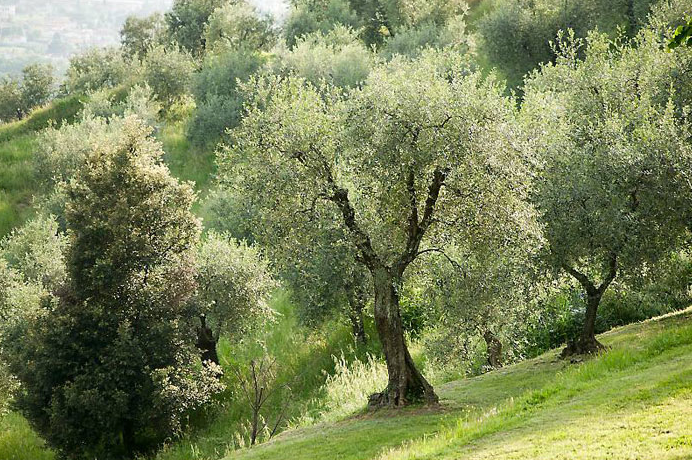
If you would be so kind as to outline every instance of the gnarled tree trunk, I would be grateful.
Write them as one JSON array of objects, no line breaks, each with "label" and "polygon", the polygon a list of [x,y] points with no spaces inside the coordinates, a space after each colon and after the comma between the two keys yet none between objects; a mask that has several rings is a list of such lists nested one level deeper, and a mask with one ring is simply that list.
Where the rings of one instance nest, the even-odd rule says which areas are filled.
[{"label": "gnarled tree trunk", "polygon": [[487,362],[490,367],[497,368],[502,366],[502,344],[500,340],[488,329],[483,336],[486,343],[487,349]]},{"label": "gnarled tree trunk", "polygon": [[380,393],[372,395],[369,402],[371,406],[402,406],[415,401],[422,401],[429,404],[436,404],[439,400],[432,387],[418,370],[413,362],[406,343],[401,319],[398,290],[401,282],[401,278],[393,274],[391,269],[379,268],[373,271],[373,278],[375,290],[375,303],[374,312],[376,325],[386,359],[389,379],[387,388]]},{"label": "gnarled tree trunk", "polygon": [[201,326],[196,329],[197,335],[196,347],[200,350],[202,362],[208,362],[210,361],[219,366],[219,360],[217,350],[218,337],[215,336],[211,328],[206,325],[206,316],[200,315]]},{"label": "gnarled tree trunk", "polygon": [[609,261],[609,270],[602,284],[597,287],[587,276],[568,266],[565,266],[566,270],[581,284],[587,295],[587,301],[586,314],[581,334],[577,339],[567,344],[566,348],[562,352],[562,358],[574,355],[589,354],[597,353],[607,348],[597,340],[595,336],[595,326],[598,309],[601,300],[604,293],[616,277],[618,269],[617,254],[611,254]]}]

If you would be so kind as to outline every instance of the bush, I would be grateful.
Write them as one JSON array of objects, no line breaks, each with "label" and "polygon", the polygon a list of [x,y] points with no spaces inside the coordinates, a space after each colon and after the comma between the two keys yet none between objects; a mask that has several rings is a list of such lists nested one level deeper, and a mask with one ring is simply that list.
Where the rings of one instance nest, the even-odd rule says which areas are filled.
[{"label": "bush", "polygon": [[62,87],[62,92],[66,94],[83,94],[107,88],[114,88],[122,84],[136,72],[136,66],[132,63],[125,62],[121,53],[117,48],[92,48],[84,53],[71,58],[65,81]]},{"label": "bush", "polygon": [[213,145],[223,138],[227,129],[237,126],[241,119],[244,101],[244,97],[237,87],[238,81],[247,81],[263,64],[264,60],[259,54],[252,52],[232,51],[216,56],[211,56],[206,59],[203,68],[194,78],[193,91],[197,107],[188,129],[188,136],[193,143],[200,146]]},{"label": "bush", "polygon": [[151,88],[157,99],[163,106],[164,110],[169,109],[175,103],[183,99],[189,92],[195,66],[191,56],[183,52],[161,46],[157,46],[150,50],[143,62],[143,78]]},{"label": "bush", "polygon": [[66,189],[68,200],[65,215],[70,238],[67,254],[68,279],[54,301],[43,298],[43,314],[12,329],[3,341],[3,355],[22,385],[16,401],[18,407],[48,443],[67,457],[119,458],[147,452],[180,431],[186,413],[208,401],[221,387],[209,369],[199,365],[198,351],[193,348],[192,310],[188,302],[194,291],[194,263],[193,248],[199,236],[199,222],[190,211],[195,195],[189,184],[180,184],[161,162],[163,150],[150,136],[151,129],[133,117],[126,119],[115,137],[97,139]]}]

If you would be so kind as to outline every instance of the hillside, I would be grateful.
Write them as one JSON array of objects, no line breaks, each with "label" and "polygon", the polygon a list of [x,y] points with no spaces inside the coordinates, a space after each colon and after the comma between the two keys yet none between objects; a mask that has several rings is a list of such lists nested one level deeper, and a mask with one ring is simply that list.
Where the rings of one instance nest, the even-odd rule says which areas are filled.
[{"label": "hillside", "polygon": [[532,459],[634,459],[680,459],[692,457],[692,429],[687,422],[692,414],[692,324],[692,309],[682,313],[620,328],[602,335],[601,340],[613,348],[610,352],[587,362],[573,364],[557,359],[557,350],[531,360],[474,378],[450,382],[439,387],[442,403],[439,409],[410,409],[396,417],[386,411],[364,414],[333,424],[286,432],[267,444],[226,457],[226,459],[261,460],[285,459],[288,452],[294,460],[331,459],[355,460],[374,459]]},{"label": "hillside", "polygon": [[[496,458],[522,460],[546,459],[683,459],[692,457],[692,429],[687,422],[692,414],[692,323],[692,309],[616,329],[599,337],[612,348],[608,353],[587,361],[574,363],[558,359],[558,349],[539,357],[473,378],[453,381],[437,386],[442,400],[440,407],[431,409],[410,408],[399,411],[364,412],[334,423],[325,423],[284,432],[271,441],[253,448],[237,451],[224,457],[199,448],[206,443],[233,438],[235,426],[220,416],[205,431],[210,438],[197,437],[179,444],[178,449],[161,454],[159,458],[172,459],[279,460],[287,458],[302,460],[485,459]],[[0,458],[9,460],[50,459],[54,456],[44,449],[21,417],[11,414],[0,419]],[[286,340],[277,337],[285,349]]]}]

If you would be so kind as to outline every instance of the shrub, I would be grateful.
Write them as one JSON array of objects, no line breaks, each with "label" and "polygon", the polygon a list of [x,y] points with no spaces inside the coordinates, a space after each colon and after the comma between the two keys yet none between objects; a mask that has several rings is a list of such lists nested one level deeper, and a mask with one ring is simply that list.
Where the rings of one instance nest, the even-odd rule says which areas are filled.
[{"label": "shrub", "polygon": [[56,301],[43,300],[44,314],[13,329],[3,343],[3,355],[22,385],[17,397],[17,406],[49,444],[68,457],[118,458],[148,451],[181,430],[187,412],[207,402],[220,387],[210,368],[199,366],[198,352],[194,348],[189,300],[194,292],[194,258],[192,250],[199,236],[199,222],[190,211],[195,195],[190,185],[179,183],[162,163],[163,150],[150,136],[151,129],[135,118],[126,118],[116,136],[95,141],[84,162],[66,188],[68,198],[65,216],[70,237],[67,253],[68,280],[60,290]]},{"label": "shrub", "polygon": [[191,56],[183,52],[161,46],[156,46],[149,51],[143,62],[143,78],[151,88],[157,99],[163,106],[164,110],[169,109],[174,103],[183,99],[189,92],[195,66]]},{"label": "shrub", "polygon": [[210,56],[206,59],[202,69],[194,78],[193,91],[197,107],[188,129],[188,136],[195,145],[214,145],[223,137],[227,129],[237,126],[241,119],[244,101],[244,97],[237,87],[238,81],[245,81],[260,68],[264,60],[259,54],[253,52],[237,51],[231,51],[220,55]]},{"label": "shrub", "polygon": [[133,73],[134,63],[126,63],[120,51],[116,48],[93,48],[70,59],[70,65],[61,91],[66,94],[83,94],[107,88],[114,88],[125,82]]}]

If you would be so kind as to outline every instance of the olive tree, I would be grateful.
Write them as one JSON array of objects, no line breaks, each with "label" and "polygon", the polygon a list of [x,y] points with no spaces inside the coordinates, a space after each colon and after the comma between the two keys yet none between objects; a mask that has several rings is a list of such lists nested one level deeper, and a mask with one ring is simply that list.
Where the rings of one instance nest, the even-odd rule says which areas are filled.
[{"label": "olive tree", "polygon": [[22,103],[23,109],[27,112],[37,107],[44,106],[51,98],[54,91],[55,82],[53,65],[48,64],[32,64],[22,69],[22,81],[21,85],[22,91]]},{"label": "olive tree", "polygon": [[277,47],[276,56],[272,63],[272,69],[275,73],[282,74],[292,72],[304,78],[313,84],[318,85],[324,81],[336,86],[347,88],[356,87],[364,82],[375,63],[375,56],[358,38],[355,30],[337,24],[329,33],[316,32],[297,39],[292,49],[285,47]]},{"label": "olive tree", "polygon": [[204,37],[207,50],[216,53],[226,50],[232,50],[245,49],[255,51],[270,49],[276,40],[271,17],[262,17],[254,6],[243,0],[234,2],[229,2],[218,8],[210,15],[204,33]]},{"label": "olive tree", "polygon": [[170,42],[178,44],[184,50],[195,56],[200,56],[204,53],[206,46],[204,35],[205,27],[211,14],[219,7],[226,3],[224,0],[175,0],[170,11],[164,15]]},{"label": "olive tree", "polygon": [[649,59],[640,57],[645,52],[666,53],[660,48],[634,48],[611,42],[603,35],[591,34],[584,59],[579,59],[581,40],[562,40],[556,65],[545,66],[527,81],[522,113],[529,137],[527,148],[535,153],[540,170],[532,197],[541,219],[549,249],[548,259],[557,267],[575,279],[584,290],[586,305],[585,320],[581,334],[565,349],[565,354],[594,352],[603,348],[593,335],[599,305],[604,293],[620,273],[634,270],[667,254],[676,244],[686,225],[686,218],[691,201],[689,173],[692,162],[692,150],[685,140],[689,138],[689,123],[679,118],[673,102],[658,102],[657,85],[650,84]]},{"label": "olive tree", "polygon": [[6,123],[16,119],[19,113],[21,114],[22,99],[20,82],[16,78],[4,77],[0,81],[0,122]]},{"label": "olive tree", "polygon": [[185,95],[189,93],[195,67],[194,61],[189,54],[160,44],[149,50],[143,62],[143,77],[156,96],[158,101],[163,105],[164,109],[168,109]]},{"label": "olive tree", "polygon": [[194,75],[192,83],[192,91],[197,107],[188,127],[188,136],[192,142],[198,145],[215,146],[221,138],[225,136],[227,129],[237,126],[243,113],[244,95],[238,89],[238,82],[245,82],[256,72],[261,68],[266,59],[258,53],[248,50],[239,50],[216,54],[207,55],[200,71]]},{"label": "olive tree", "polygon": [[147,17],[141,18],[134,16],[129,16],[126,20],[120,32],[121,43],[124,53],[128,56],[139,60],[143,59],[151,48],[163,42],[165,37],[166,28],[166,24],[163,17],[160,13],[155,13]]},{"label": "olive tree", "polygon": [[526,337],[526,325],[536,307],[533,303],[538,285],[538,278],[533,268],[534,256],[540,247],[540,233],[532,214],[527,214],[519,226],[507,232],[509,238],[499,244],[466,246],[461,242],[446,249],[443,254],[433,252],[428,255],[432,260],[422,259],[411,269],[416,275],[409,283],[420,287],[422,302],[431,306],[427,309],[433,312],[433,330],[424,337],[433,355],[442,362],[463,361],[472,370],[483,370],[502,366],[504,362],[518,359],[522,354]]},{"label": "olive tree", "polygon": [[383,346],[389,374],[388,388],[371,399],[372,404],[404,405],[418,399],[432,404],[438,400],[433,388],[415,366],[406,343],[399,307],[400,287],[408,266],[429,246],[442,245],[451,238],[482,236],[510,216],[518,198],[511,191],[521,179],[521,168],[513,150],[505,147],[507,120],[513,115],[513,101],[502,96],[503,88],[492,79],[483,79],[479,74],[462,75],[455,61],[432,53],[416,63],[398,59],[373,71],[362,89],[354,90],[348,98],[341,98],[342,91],[319,90],[298,77],[258,79],[247,89],[254,92],[248,106],[248,115],[234,133],[234,142],[220,154],[221,175],[241,191],[256,198],[263,211],[286,224],[309,215],[306,211],[319,204],[329,209],[333,224],[342,228],[352,255],[369,270],[374,288],[374,314],[377,331]]},{"label": "olive tree", "polygon": [[111,89],[123,83],[132,73],[132,63],[126,63],[119,49],[115,48],[92,48],[70,59],[70,64],[61,87],[64,94],[81,94],[106,88]]},{"label": "olive tree", "polygon": [[268,305],[269,296],[275,285],[268,263],[255,247],[234,239],[228,235],[210,232],[198,246],[196,278],[198,287],[197,293],[193,301],[200,316],[202,324],[197,330],[197,345],[203,353],[202,359],[219,363],[216,347],[220,334],[236,340],[255,326],[271,318],[274,314]]}]

